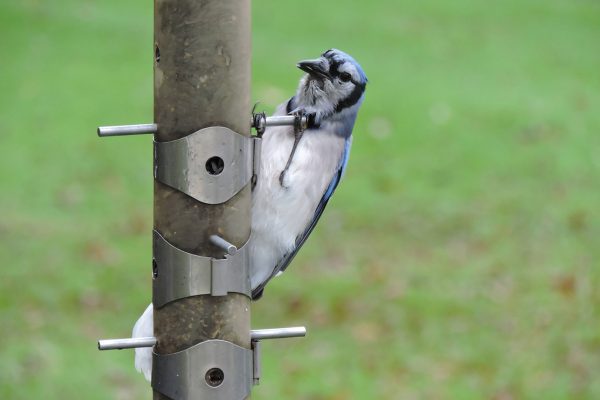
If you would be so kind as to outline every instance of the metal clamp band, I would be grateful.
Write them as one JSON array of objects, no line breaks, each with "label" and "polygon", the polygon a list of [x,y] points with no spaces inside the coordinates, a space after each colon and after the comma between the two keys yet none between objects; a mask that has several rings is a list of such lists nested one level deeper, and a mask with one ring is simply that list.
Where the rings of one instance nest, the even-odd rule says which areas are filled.
[{"label": "metal clamp band", "polygon": [[225,127],[214,126],[202,129],[180,139],[164,142],[155,142],[155,179],[192,197],[206,204],[220,204],[230,199],[249,183],[254,171],[254,148],[255,138],[243,136]]},{"label": "metal clamp band", "polygon": [[160,233],[154,230],[153,235],[154,276],[153,283],[153,305],[158,308],[174,300],[197,295],[210,294],[214,296],[226,296],[230,291],[250,296],[251,291],[249,277],[249,257],[248,253],[249,247],[247,242],[232,255],[226,255],[224,259],[216,259],[192,254],[177,248],[165,240]]},{"label": "metal clamp band", "polygon": [[253,380],[253,351],[223,340],[209,340],[198,344],[179,352],[168,354],[161,354],[153,353],[152,381],[154,389],[174,400],[208,399],[223,400],[244,399],[249,396]]}]

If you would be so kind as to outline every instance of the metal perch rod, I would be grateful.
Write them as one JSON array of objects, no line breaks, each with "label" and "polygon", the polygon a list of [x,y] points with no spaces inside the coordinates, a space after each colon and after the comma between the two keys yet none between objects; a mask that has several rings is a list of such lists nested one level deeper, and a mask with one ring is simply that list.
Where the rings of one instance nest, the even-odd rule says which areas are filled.
[{"label": "metal perch rod", "polygon": [[[98,341],[98,349],[102,350],[127,349],[145,347],[153,347],[157,341],[155,337],[144,337],[142,338],[108,339]],[[305,327],[288,327],[286,328],[260,329],[251,331],[251,340],[256,341],[268,339],[276,339],[296,337],[304,337],[307,331]]]},{"label": "metal perch rod", "polygon": [[104,126],[97,129],[98,136],[102,137],[115,136],[135,135],[142,134],[152,134],[156,133],[157,129],[157,124],[137,124],[133,125],[106,126]]},{"label": "metal perch rod", "polygon": [[297,116],[291,115],[287,116],[276,116],[266,117],[266,126],[281,126],[294,125],[296,117]]},{"label": "metal perch rod", "polygon": [[276,339],[296,337],[302,337],[306,336],[307,331],[305,327],[289,327],[285,328],[263,329],[251,330],[251,340],[255,341],[259,340],[268,339]]},{"label": "metal perch rod", "polygon": [[[130,135],[151,134],[155,134],[158,128],[156,123],[150,124],[138,124],[128,125],[106,126],[98,127],[97,131],[98,137],[125,136]],[[287,115],[285,116],[275,116],[265,117],[263,122],[264,126],[262,127],[271,126],[286,126],[295,125],[297,116],[291,115]],[[306,116],[300,118],[300,122],[303,126],[306,125]]]}]

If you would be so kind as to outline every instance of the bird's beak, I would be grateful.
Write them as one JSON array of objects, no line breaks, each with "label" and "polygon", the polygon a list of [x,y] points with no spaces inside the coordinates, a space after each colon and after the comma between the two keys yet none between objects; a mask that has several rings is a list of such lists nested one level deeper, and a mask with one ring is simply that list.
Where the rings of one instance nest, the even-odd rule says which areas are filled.
[{"label": "bird's beak", "polygon": [[306,60],[298,62],[297,67],[312,76],[321,79],[326,79],[331,80],[331,76],[328,71],[328,62],[321,57],[317,59],[311,60]]}]

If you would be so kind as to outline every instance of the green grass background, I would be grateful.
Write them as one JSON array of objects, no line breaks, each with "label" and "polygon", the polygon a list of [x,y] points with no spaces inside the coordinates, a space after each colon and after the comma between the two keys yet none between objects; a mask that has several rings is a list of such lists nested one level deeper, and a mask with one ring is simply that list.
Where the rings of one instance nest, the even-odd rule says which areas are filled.
[{"label": "green grass background", "polygon": [[[307,324],[308,338],[264,343],[262,384],[253,391],[254,399],[549,399],[600,399],[600,4],[597,0],[411,1],[384,0],[368,2],[254,0],[253,97],[269,109],[291,95],[301,74],[294,66],[299,59],[313,57],[334,46],[357,57],[370,77],[366,100],[358,118],[349,171],[314,234],[285,276],[273,282],[253,311],[254,328]],[[151,142],[147,136],[99,140],[94,133],[98,125],[152,121],[152,2],[148,0],[3,0],[0,4],[0,356],[0,399],[150,399],[150,386],[134,370],[130,351],[100,353],[96,349],[97,338],[125,337],[151,297],[149,271],[152,209]]]}]

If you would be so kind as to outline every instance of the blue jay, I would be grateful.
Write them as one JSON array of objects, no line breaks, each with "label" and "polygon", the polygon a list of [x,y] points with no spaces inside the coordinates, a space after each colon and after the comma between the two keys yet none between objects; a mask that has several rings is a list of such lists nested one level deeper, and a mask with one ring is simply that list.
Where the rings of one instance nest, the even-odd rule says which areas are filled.
[{"label": "blue jay", "polygon": [[[306,73],[301,79],[295,95],[278,107],[274,115],[300,114],[308,116],[308,126],[304,133],[290,126],[268,127],[263,135],[261,163],[257,181],[253,191],[250,255],[252,297],[255,301],[262,296],[265,286],[271,279],[285,270],[313,230],[341,179],[347,164],[352,140],[352,131],[359,108],[364,98],[367,78],[361,67],[351,56],[337,49],[330,49],[316,59],[301,61],[296,65]],[[133,337],[153,336],[153,307],[151,303],[133,328]],[[135,367],[150,381],[152,364],[151,348],[136,349]]]}]

